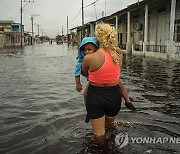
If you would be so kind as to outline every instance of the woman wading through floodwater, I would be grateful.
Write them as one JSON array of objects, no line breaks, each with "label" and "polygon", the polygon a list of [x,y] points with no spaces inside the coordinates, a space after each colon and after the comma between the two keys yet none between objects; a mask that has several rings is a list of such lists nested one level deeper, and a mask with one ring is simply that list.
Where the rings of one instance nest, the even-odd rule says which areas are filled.
[{"label": "woman wading through floodwater", "polygon": [[108,24],[101,23],[101,24],[96,25],[95,31],[95,35],[99,42],[100,48],[95,52],[91,54],[86,55],[83,60],[82,69],[83,74],[89,76],[89,85],[87,93],[87,99],[86,106],[87,114],[90,120],[94,137],[94,143],[103,143],[105,136],[105,131],[106,127],[112,127],[115,123],[114,121],[116,116],[120,110],[121,106],[122,97],[121,92],[119,85],[119,81],[121,68],[122,64],[122,53],[117,51],[118,46],[117,33],[114,27]]}]

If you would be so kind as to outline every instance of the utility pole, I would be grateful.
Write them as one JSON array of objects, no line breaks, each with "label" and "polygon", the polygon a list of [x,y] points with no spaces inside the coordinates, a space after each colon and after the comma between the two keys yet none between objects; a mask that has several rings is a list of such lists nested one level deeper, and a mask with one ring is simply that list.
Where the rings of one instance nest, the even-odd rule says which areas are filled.
[{"label": "utility pole", "polygon": [[[23,0],[21,0],[21,10],[20,8],[21,16],[21,48],[23,45],[23,41],[24,31],[22,23],[23,25],[23,20],[22,22],[23,18],[22,20],[23,16],[23,7],[24,7],[30,3],[34,3],[34,1],[30,1],[30,0],[29,1]],[[23,6],[22,5],[23,2],[27,2],[27,4]]]},{"label": "utility pole", "polygon": [[82,1],[82,39],[84,36],[84,5],[83,0]]},{"label": "utility pole", "polygon": [[22,0],[21,1],[21,48],[23,45],[22,46],[23,41],[22,43],[23,34],[22,29],[23,28],[22,23],[22,12],[23,14],[22,7]]},{"label": "utility pole", "polygon": [[31,45],[34,45],[34,37],[33,32],[34,34],[33,29],[33,23],[34,25],[33,20],[33,15],[31,16],[32,26],[32,40]]},{"label": "utility pole", "polygon": [[31,15],[32,27],[32,45],[34,45],[34,34],[33,27],[34,23],[33,20],[34,22],[34,17],[32,16],[41,16],[39,15],[33,15],[35,14]]},{"label": "utility pole", "polygon": [[104,16],[104,11],[102,11],[102,19]]},{"label": "utility pole", "polygon": [[44,33],[44,31],[43,33],[44,29],[41,29],[42,33],[42,37]]},{"label": "utility pole", "polygon": [[106,0],[105,1],[105,18],[106,16],[106,8],[107,10],[106,5]]},{"label": "utility pole", "polygon": [[68,34],[68,15],[67,18],[67,41],[69,41]]},{"label": "utility pole", "polygon": [[40,25],[39,24],[37,25],[38,29],[38,39],[39,37],[39,31]]},{"label": "utility pole", "polygon": [[62,28],[62,38],[61,36],[63,43],[64,41],[63,30],[63,25]]},{"label": "utility pole", "polygon": [[40,43],[39,38],[39,31],[40,25],[39,24],[37,25],[38,29],[38,43]]}]

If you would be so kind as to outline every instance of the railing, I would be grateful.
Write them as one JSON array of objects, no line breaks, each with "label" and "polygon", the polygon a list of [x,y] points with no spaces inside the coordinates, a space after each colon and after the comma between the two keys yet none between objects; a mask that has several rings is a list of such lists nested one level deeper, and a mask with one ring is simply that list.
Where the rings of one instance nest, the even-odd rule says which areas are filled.
[{"label": "railing", "polygon": [[135,44],[134,45],[134,50],[137,51],[143,51],[143,45]]},{"label": "railing", "polygon": [[167,53],[167,46],[163,45],[147,45],[146,48],[147,51],[158,52],[163,53]]},{"label": "railing", "polygon": [[124,50],[126,50],[126,44],[120,44],[119,47]]},{"label": "railing", "polygon": [[175,54],[180,54],[180,46],[175,46]]}]

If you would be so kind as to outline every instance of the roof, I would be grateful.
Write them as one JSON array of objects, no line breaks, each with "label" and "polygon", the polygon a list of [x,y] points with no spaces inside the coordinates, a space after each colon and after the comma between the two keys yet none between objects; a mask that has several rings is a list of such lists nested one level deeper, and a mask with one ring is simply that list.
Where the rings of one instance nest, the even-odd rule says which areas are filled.
[{"label": "roof", "polygon": [[12,25],[21,25],[21,23],[12,23]]},{"label": "roof", "polygon": [[[128,13],[126,12],[131,11],[139,8],[143,6],[144,5],[153,3],[159,0],[143,0],[141,1],[139,3],[139,1],[130,5],[129,5],[125,8],[114,13],[108,16],[97,19],[97,21],[91,21],[85,24],[86,25],[92,23],[101,21],[105,21],[113,18],[118,15],[122,15]],[[81,27],[82,26],[78,26],[73,28],[70,30],[76,29]]]},{"label": "roof", "polygon": [[9,32],[4,32],[4,34],[22,34],[20,32],[8,31]]},{"label": "roof", "polygon": [[10,20],[0,20],[0,23],[3,24],[11,24],[15,22],[11,20]]}]

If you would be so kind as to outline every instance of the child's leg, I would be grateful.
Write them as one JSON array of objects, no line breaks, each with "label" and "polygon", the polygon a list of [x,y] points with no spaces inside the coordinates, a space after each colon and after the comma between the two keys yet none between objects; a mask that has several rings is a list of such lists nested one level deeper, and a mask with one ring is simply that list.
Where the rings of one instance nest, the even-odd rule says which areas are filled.
[{"label": "child's leg", "polygon": [[86,104],[87,92],[89,84],[88,83],[85,89],[83,94],[84,98],[84,102],[86,106]]},{"label": "child's leg", "polygon": [[128,103],[130,102],[130,101],[127,90],[122,81],[120,79],[119,81],[119,86],[121,90],[122,94],[122,96],[127,104]]},{"label": "child's leg", "polygon": [[128,93],[126,88],[121,80],[119,80],[119,86],[121,90],[122,94],[123,99],[124,97],[125,102],[125,106],[131,110],[135,111],[136,109],[131,102],[130,97],[129,99]]}]

